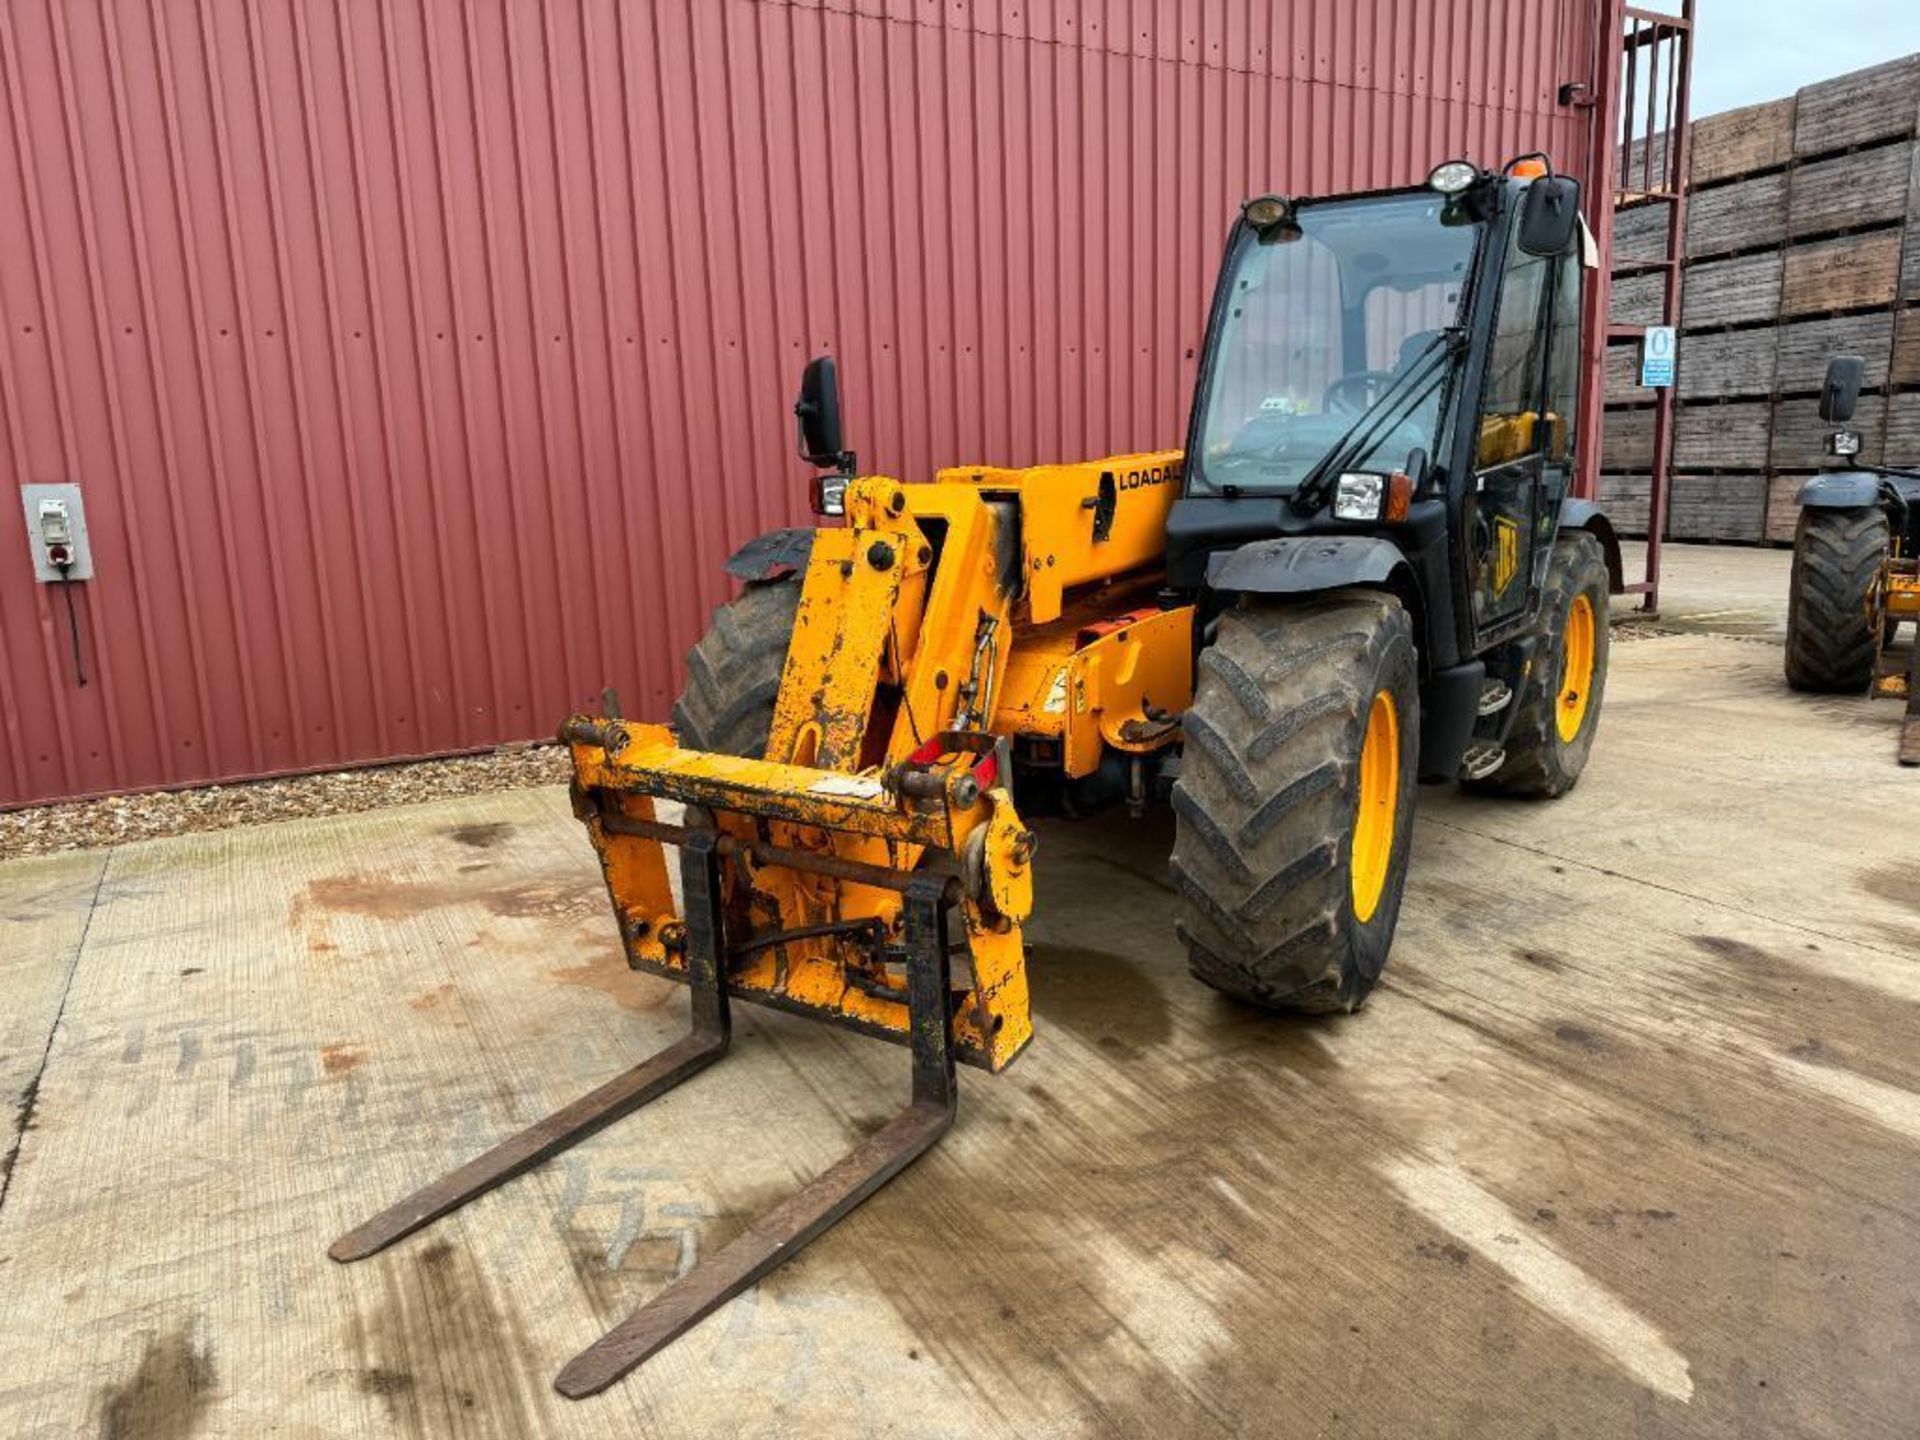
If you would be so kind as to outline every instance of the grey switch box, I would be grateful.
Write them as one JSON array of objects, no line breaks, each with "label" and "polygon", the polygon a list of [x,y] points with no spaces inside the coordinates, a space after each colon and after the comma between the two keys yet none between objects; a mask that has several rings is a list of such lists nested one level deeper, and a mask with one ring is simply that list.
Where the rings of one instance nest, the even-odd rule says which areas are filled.
[{"label": "grey switch box", "polygon": [[[91,580],[93,569],[79,484],[70,483],[22,485],[21,492],[36,580],[47,584],[65,579]],[[67,561],[64,571],[57,562],[64,554]]]}]

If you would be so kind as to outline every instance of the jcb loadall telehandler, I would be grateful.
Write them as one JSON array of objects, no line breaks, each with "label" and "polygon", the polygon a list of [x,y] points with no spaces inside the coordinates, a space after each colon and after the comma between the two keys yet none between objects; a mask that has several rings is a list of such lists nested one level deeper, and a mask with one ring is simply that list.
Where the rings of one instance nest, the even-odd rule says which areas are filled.
[{"label": "jcb loadall telehandler", "polygon": [[1573,786],[1592,746],[1606,673],[1608,593],[1619,586],[1618,548],[1601,513],[1570,498],[1585,239],[1575,184],[1534,156],[1497,174],[1450,161],[1419,187],[1317,199],[1255,198],[1232,229],[1209,322],[1186,450],[1018,470],[958,466],[919,484],[860,474],[842,444],[832,361],[809,365],[798,410],[817,512],[843,525],[762,536],[727,564],[745,587],[692,652],[673,727],[582,715],[567,721],[576,808],[599,855],[631,966],[690,986],[690,1036],[340,1239],[335,1259],[367,1256],[664,1092],[726,1051],[733,998],[827,1019],[910,1048],[911,1105],[856,1150],[567,1364],[556,1384],[574,1397],[602,1389],[820,1233],[933,1143],[954,1119],[956,1061],[1000,1071],[1032,1037],[1022,926],[1031,910],[1035,840],[1024,817],[1172,800],[1180,938],[1200,979],[1258,1005],[1315,1012],[1358,1007],[1382,972],[1402,899],[1417,778],[1546,797]]}]

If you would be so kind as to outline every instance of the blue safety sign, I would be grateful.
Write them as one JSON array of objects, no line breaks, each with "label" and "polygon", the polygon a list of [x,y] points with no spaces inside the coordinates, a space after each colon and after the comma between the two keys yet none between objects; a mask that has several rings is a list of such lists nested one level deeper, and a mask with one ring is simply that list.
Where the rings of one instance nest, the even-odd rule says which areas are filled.
[{"label": "blue safety sign", "polygon": [[1676,330],[1672,327],[1657,326],[1647,328],[1644,333],[1641,363],[1640,386],[1645,387],[1669,387],[1673,385],[1677,350]]}]

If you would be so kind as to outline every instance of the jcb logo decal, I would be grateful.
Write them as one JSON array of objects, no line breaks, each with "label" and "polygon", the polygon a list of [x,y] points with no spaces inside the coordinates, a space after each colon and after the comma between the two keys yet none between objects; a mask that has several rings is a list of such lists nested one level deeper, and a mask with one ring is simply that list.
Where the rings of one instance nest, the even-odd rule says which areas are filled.
[{"label": "jcb logo decal", "polygon": [[1496,594],[1504,594],[1517,573],[1519,561],[1519,524],[1510,517],[1501,516],[1496,518],[1494,532],[1493,581]]}]

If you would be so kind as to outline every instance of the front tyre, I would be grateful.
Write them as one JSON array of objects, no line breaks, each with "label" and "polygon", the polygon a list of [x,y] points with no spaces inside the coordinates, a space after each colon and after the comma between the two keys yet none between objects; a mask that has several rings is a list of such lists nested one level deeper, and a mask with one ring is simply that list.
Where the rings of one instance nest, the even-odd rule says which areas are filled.
[{"label": "front tyre", "polygon": [[1183,901],[1176,927],[1196,978],[1228,994],[1264,1007],[1316,1013],[1356,1009],[1364,1002],[1384,967],[1401,905],[1412,829],[1420,722],[1417,664],[1411,619],[1395,598],[1356,589],[1284,603],[1250,596],[1220,618],[1216,639],[1200,655],[1198,689],[1186,716],[1181,774],[1172,796],[1177,824],[1171,871]]},{"label": "front tyre", "polygon": [[1785,662],[1787,683],[1798,691],[1862,693],[1871,681],[1876,653],[1883,636],[1878,610],[1880,577],[1888,547],[1888,524],[1880,509],[1803,508],[1797,525],[1790,581]]},{"label": "front tyre", "polygon": [[739,596],[714,610],[711,627],[687,655],[686,685],[673,710],[673,726],[680,744],[690,749],[751,758],[764,757],[789,641],[795,626],[801,586],[796,578],[750,584]]},{"label": "front tyre", "polygon": [[1596,735],[1605,688],[1610,651],[1609,577],[1601,544],[1591,533],[1576,530],[1563,533],[1554,544],[1541,603],[1538,643],[1506,742],[1506,760],[1492,775],[1463,783],[1468,790],[1543,798],[1558,797],[1573,788],[1587,764]]}]

